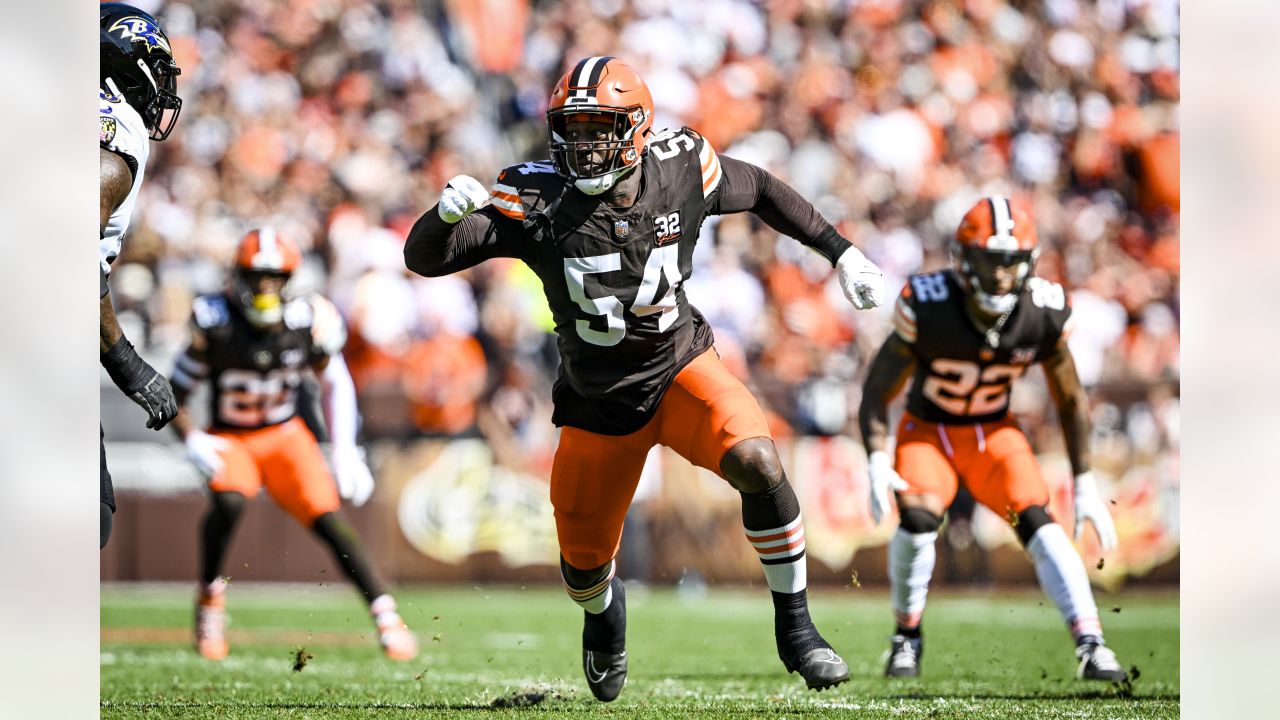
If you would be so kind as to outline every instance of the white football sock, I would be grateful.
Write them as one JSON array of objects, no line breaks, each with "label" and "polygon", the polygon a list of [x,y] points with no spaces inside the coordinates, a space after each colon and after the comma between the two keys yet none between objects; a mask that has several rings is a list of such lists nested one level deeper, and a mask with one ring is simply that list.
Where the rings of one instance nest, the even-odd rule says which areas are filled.
[{"label": "white football sock", "polygon": [[797,515],[794,520],[781,527],[759,530],[745,530],[748,540],[757,552],[762,565],[768,586],[773,592],[791,594],[805,590],[807,583],[807,567],[805,559],[805,536],[802,516]]},{"label": "white football sock", "polygon": [[1095,636],[1101,639],[1103,634],[1088,576],[1082,560],[1061,526],[1055,523],[1050,523],[1038,529],[1025,548],[1033,560],[1037,577],[1042,588],[1057,605],[1073,636],[1076,640],[1085,635]]},{"label": "white football sock", "polygon": [[891,585],[892,603],[897,623],[904,628],[913,628],[919,626],[926,603],[928,586],[936,561],[936,532],[912,534],[899,527],[890,542],[888,556]]}]

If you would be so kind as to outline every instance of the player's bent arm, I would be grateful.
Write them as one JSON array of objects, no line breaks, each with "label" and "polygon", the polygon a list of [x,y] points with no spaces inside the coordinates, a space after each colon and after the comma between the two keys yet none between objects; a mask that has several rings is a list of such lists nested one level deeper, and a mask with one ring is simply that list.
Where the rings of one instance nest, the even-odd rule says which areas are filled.
[{"label": "player's bent arm", "polygon": [[1089,440],[1091,425],[1088,395],[1079,379],[1073,357],[1065,343],[1061,343],[1055,353],[1043,361],[1048,388],[1058,411],[1059,419],[1063,429],[1066,448],[1073,474],[1078,476],[1090,470],[1089,449]]},{"label": "player's bent arm", "polygon": [[208,341],[204,332],[197,327],[192,327],[190,345],[176,359],[174,368],[170,376],[170,383],[173,389],[178,411],[172,423],[173,430],[180,439],[186,439],[194,430],[199,430],[186,407],[186,402],[197,386],[208,378],[209,368],[207,363]]},{"label": "player's bent arm", "polygon": [[312,366],[320,381],[322,389],[323,409],[332,447],[332,460],[334,475],[341,496],[357,506],[366,503],[374,491],[374,480],[365,460],[363,452],[356,443],[358,424],[358,413],[355,387],[340,351],[314,361]]},{"label": "player's bent arm", "polygon": [[[132,184],[132,177],[124,160],[114,153],[100,148],[100,238],[105,231],[111,216],[128,195]],[[100,353],[106,354],[124,336],[118,324],[111,301],[108,296],[109,290],[105,267],[100,272]]]},{"label": "player's bent arm", "polygon": [[127,197],[132,186],[133,178],[125,161],[118,155],[100,147],[100,235],[104,233],[111,216]]},{"label": "player's bent arm", "polygon": [[895,333],[889,336],[876,354],[864,383],[858,421],[865,449],[869,455],[873,452],[885,451],[889,434],[888,413],[889,403],[902,389],[914,371],[916,361],[910,345]]},{"label": "player's bent arm", "polygon": [[759,166],[719,155],[722,175],[708,210],[709,214],[727,214],[748,211],[758,216],[774,230],[794,238],[823,256],[834,266],[839,258],[851,245],[818,212],[813,205],[787,184]]},{"label": "player's bent arm", "polygon": [[437,206],[427,211],[413,226],[404,247],[405,267],[420,275],[434,277],[446,275],[474,266],[485,260],[498,257],[521,257],[516,240],[503,224],[515,222],[495,218],[490,210],[475,211],[453,224],[441,219]]},{"label": "player's bent arm", "polygon": [[357,397],[353,381],[342,355],[338,353],[321,359],[312,365],[321,386],[322,409],[325,419],[330,441],[336,447],[355,447],[358,427]]}]

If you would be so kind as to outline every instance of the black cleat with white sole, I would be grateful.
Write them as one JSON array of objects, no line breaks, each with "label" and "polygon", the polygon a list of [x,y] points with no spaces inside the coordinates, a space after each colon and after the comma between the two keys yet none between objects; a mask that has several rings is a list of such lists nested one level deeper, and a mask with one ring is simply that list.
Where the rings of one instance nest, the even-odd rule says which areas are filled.
[{"label": "black cleat with white sole", "polygon": [[1086,636],[1080,639],[1075,652],[1080,663],[1077,669],[1077,675],[1080,679],[1122,682],[1128,678],[1127,673],[1120,664],[1114,652],[1104,644],[1100,637]]},{"label": "black cleat with white sole", "polygon": [[[790,638],[786,641],[779,640],[779,656],[789,673],[798,673],[805,681],[808,688],[819,691],[833,687],[849,680],[849,669],[847,664],[818,633],[815,627],[811,626],[798,638]],[[796,647],[806,648],[797,651]]]},{"label": "black cleat with white sole", "polygon": [[886,677],[912,678],[920,676],[920,663],[923,652],[923,636],[911,637],[896,633],[891,639],[891,647],[884,673]]},{"label": "black cleat with white sole", "polygon": [[597,699],[604,702],[610,702],[616,699],[625,685],[628,663],[625,649],[626,615],[624,586],[620,578],[614,577],[610,585],[612,598],[608,607],[603,613],[595,614],[584,611],[583,648],[583,667],[589,688]]}]

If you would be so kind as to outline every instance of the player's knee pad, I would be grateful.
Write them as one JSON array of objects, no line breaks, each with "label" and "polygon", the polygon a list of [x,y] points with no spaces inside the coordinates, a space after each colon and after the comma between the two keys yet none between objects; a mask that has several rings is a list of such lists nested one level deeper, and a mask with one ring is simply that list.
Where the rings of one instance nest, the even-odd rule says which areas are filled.
[{"label": "player's knee pad", "polygon": [[910,507],[900,510],[900,527],[907,532],[913,534],[920,534],[937,532],[942,522],[941,517],[923,508]]},{"label": "player's knee pad", "polygon": [[1028,508],[1018,513],[1015,529],[1022,544],[1026,547],[1040,528],[1053,522],[1045,506],[1037,505]]},{"label": "player's knee pad", "polygon": [[753,438],[741,442],[730,449],[721,463],[721,470],[732,486],[743,493],[751,494],[765,492],[783,482],[785,474],[775,447],[768,438]]},{"label": "player's knee pad", "polygon": [[110,537],[113,526],[113,512],[110,506],[105,502],[100,502],[100,549],[104,548]]}]

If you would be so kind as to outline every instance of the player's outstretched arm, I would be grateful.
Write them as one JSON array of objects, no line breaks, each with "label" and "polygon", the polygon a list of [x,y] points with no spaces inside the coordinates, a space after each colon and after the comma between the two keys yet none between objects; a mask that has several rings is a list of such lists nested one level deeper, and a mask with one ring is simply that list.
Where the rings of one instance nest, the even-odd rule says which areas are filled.
[{"label": "player's outstretched arm", "polygon": [[794,238],[823,256],[837,269],[841,287],[856,309],[867,309],[881,305],[886,301],[882,272],[820,215],[814,207],[790,186],[758,166],[726,157],[718,157],[722,174],[716,193],[711,196],[710,214],[725,214],[746,211],[754,213],[774,230]]},{"label": "player's outstretched arm", "polygon": [[[105,268],[100,268],[100,361],[115,384],[132,400],[148,413],[147,427],[159,430],[172,420],[178,410],[172,390],[165,378],[139,356],[119,326],[109,294]],[[132,184],[132,177],[123,160],[113,153],[100,149],[100,238],[112,214],[126,198]]]},{"label": "player's outstretched arm", "polygon": [[1114,549],[1118,542],[1114,525],[1106,504],[1101,497],[1089,461],[1089,439],[1091,427],[1089,403],[1086,390],[1080,382],[1072,354],[1063,341],[1054,354],[1043,362],[1048,387],[1058,412],[1069,460],[1074,474],[1075,522],[1075,534],[1077,541],[1082,537],[1085,522],[1093,523],[1102,547],[1105,552]]},{"label": "player's outstretched arm", "polygon": [[868,456],[868,468],[870,484],[870,506],[874,522],[878,525],[889,506],[889,490],[906,490],[906,484],[893,468],[892,460],[887,453],[888,423],[888,404],[900,392],[915,368],[915,357],[910,346],[895,333],[884,342],[873,361],[864,384],[858,422]]},{"label": "player's outstretched arm", "polygon": [[186,350],[178,356],[170,378],[178,409],[171,426],[178,437],[183,441],[187,457],[207,481],[222,471],[224,463],[220,454],[227,444],[226,440],[207,433],[197,427],[186,406],[187,400],[197,385],[209,376],[209,367],[207,363],[208,341],[203,331],[193,324],[191,341]]},{"label": "player's outstretched arm", "polygon": [[461,175],[451,179],[442,192],[440,202],[421,216],[410,231],[404,250],[406,267],[419,275],[434,277],[450,274],[473,266],[485,260],[496,257],[520,257],[518,241],[519,223],[502,219],[494,213],[485,210],[489,203],[489,193],[476,179]]}]

